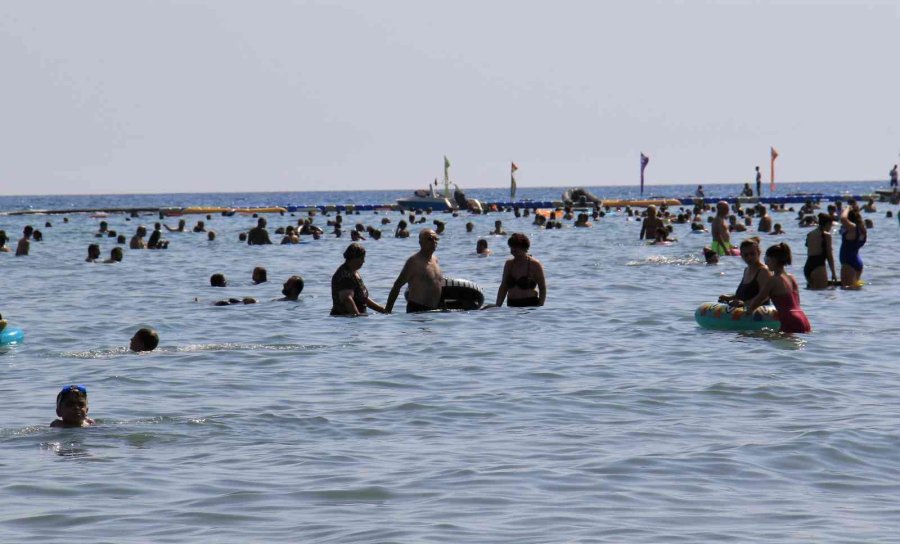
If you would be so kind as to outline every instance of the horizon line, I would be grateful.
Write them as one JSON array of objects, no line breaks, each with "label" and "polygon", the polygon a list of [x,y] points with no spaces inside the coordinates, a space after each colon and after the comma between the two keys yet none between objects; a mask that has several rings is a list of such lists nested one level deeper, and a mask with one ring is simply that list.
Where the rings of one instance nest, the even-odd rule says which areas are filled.
[{"label": "horizon line", "polygon": [[[81,196],[124,196],[147,195],[224,194],[265,194],[288,193],[329,193],[344,192],[348,193],[381,191],[388,192],[407,192],[414,189],[392,189],[383,189],[291,190],[235,191],[183,191],[149,192],[71,193],[62,193],[0,194],[0,198],[9,197]],[[640,187],[634,184],[610,185],[565,185],[518,186],[518,190],[585,187],[594,188],[619,188]],[[777,182],[776,184],[838,183],[878,183],[886,180],[857,180],[853,181],[841,180],[825,180],[815,181],[808,180],[804,181]],[[649,187],[687,185],[742,185],[749,182],[698,183],[690,182],[688,183],[668,183],[644,184],[645,190]],[[471,187],[464,190],[482,190],[505,189],[509,186],[495,186],[491,187]],[[769,185],[765,181],[763,185]]]}]

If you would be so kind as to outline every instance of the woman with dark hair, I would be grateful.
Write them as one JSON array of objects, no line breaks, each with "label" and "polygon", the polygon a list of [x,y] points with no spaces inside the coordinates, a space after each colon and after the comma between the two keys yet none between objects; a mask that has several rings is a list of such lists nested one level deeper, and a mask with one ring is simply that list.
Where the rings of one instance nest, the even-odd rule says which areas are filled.
[{"label": "woman with dark hair", "polygon": [[732,306],[742,306],[748,301],[753,300],[772,276],[768,268],[760,259],[761,253],[759,245],[760,239],[755,236],[741,241],[740,248],[741,257],[747,265],[734,295],[721,295],[718,300],[722,303],[727,303]]},{"label": "woman with dark hair", "polygon": [[778,312],[779,320],[781,324],[780,332],[789,333],[806,333],[811,332],[811,326],[804,312],[800,307],[799,288],[795,278],[784,270],[786,266],[792,264],[792,260],[790,247],[786,243],[782,242],[769,247],[766,252],[765,262],[774,275],[761,289],[755,298],[747,304],[746,309],[749,314],[763,304],[767,299],[771,299]]},{"label": "woman with dark hair", "polygon": [[840,219],[842,226],[840,230],[842,242],[839,252],[839,257],[841,265],[841,284],[844,289],[858,289],[864,263],[859,255],[859,250],[866,242],[867,230],[856,203],[852,203],[850,207],[842,211]]},{"label": "woman with dark hair", "polygon": [[505,263],[503,274],[496,301],[496,306],[502,306],[504,299],[508,299],[507,304],[511,307],[522,307],[543,306],[546,298],[546,286],[543,267],[539,261],[528,254],[530,243],[529,237],[522,233],[513,233],[508,240],[508,244],[513,257]]},{"label": "woman with dark hair", "polygon": [[833,223],[833,217],[825,213],[818,213],[818,227],[807,234],[806,243],[808,254],[807,260],[804,266],[804,275],[809,289],[823,289],[829,287],[826,264],[830,267],[832,280],[836,281],[836,277],[832,246],[832,238],[831,231]]},{"label": "woman with dark hair", "polygon": [[331,279],[331,287],[333,306],[330,315],[335,316],[342,315],[357,316],[366,314],[366,309],[370,308],[378,313],[386,313],[386,309],[369,298],[368,291],[358,271],[364,265],[366,250],[362,245],[354,242],[349,245],[343,255],[345,261],[337,270]]}]

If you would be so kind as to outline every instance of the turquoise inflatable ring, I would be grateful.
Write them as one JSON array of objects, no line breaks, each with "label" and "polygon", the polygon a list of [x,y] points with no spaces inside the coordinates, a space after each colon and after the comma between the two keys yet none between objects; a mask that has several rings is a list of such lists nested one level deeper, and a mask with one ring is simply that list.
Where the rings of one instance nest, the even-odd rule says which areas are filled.
[{"label": "turquoise inflatable ring", "polygon": [[24,330],[8,326],[1,331],[0,332],[0,346],[3,346],[21,344],[24,340]]}]

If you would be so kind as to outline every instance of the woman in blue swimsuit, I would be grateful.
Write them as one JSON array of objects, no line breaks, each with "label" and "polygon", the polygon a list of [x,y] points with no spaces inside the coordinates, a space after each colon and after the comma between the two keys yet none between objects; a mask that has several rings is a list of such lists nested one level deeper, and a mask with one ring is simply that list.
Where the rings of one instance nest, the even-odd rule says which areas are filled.
[{"label": "woman in blue swimsuit", "polygon": [[858,289],[863,270],[863,262],[859,254],[860,248],[866,243],[867,231],[865,224],[862,219],[857,205],[854,203],[841,213],[841,227],[840,231],[842,242],[839,252],[839,258],[841,265],[841,283],[843,289]]}]

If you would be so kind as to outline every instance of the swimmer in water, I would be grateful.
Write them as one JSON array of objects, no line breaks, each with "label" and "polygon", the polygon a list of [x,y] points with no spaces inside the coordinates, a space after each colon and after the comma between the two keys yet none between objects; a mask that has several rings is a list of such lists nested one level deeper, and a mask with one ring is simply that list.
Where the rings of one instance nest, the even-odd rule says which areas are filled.
[{"label": "swimmer in water", "polygon": [[106,264],[113,264],[121,262],[123,260],[124,254],[122,247],[116,247],[111,250],[110,258],[103,262]]},{"label": "swimmer in water", "polygon": [[179,220],[178,225],[176,228],[171,227],[166,224],[165,227],[169,232],[186,232],[186,223],[184,219],[180,219],[182,220]]},{"label": "swimmer in water", "polygon": [[509,307],[526,307],[543,306],[546,298],[546,285],[542,263],[528,254],[530,243],[529,237],[522,233],[513,233],[508,240],[508,243],[512,256],[505,264],[500,286],[497,293],[496,306],[502,306],[505,298]]},{"label": "swimmer in water", "polygon": [[50,427],[59,428],[75,428],[86,427],[95,424],[94,420],[88,417],[89,407],[86,387],[82,385],[71,385],[62,388],[56,398],[56,413],[59,418],[50,423]]},{"label": "swimmer in water", "polygon": [[6,230],[0,230],[0,252],[5,253],[10,252],[10,249],[6,245],[9,239],[5,231]]},{"label": "swimmer in water", "polygon": [[487,239],[479,239],[476,244],[476,254],[480,256],[487,256],[492,254],[492,250],[489,249]]},{"label": "swimmer in water", "polygon": [[506,235],[506,231],[503,229],[502,225],[502,221],[498,220],[496,220],[494,224],[495,226],[494,230],[489,233],[492,235]]},{"label": "swimmer in water", "polygon": [[770,235],[781,235],[786,234],[781,224],[780,223],[776,223],[773,227],[773,229]]},{"label": "swimmer in water", "polygon": [[756,297],[746,305],[746,311],[750,313],[770,299],[777,309],[781,326],[780,331],[787,333],[806,333],[811,332],[811,327],[806,315],[800,307],[799,290],[796,280],[793,276],[785,271],[785,267],[792,263],[790,247],[786,243],[782,242],[767,248],[765,262],[773,274],[772,278],[762,287]]},{"label": "swimmer in water", "polygon": [[101,250],[99,244],[90,244],[88,247],[88,254],[85,262],[93,263],[97,262],[97,260],[101,258]]},{"label": "swimmer in water", "polygon": [[130,341],[129,349],[134,352],[144,352],[153,351],[159,345],[159,336],[156,330],[151,328],[140,328],[133,336]]},{"label": "swimmer in water", "polygon": [[252,282],[256,285],[267,282],[267,270],[262,267],[255,267],[252,272]]},{"label": "swimmer in water", "polygon": [[762,233],[763,232],[770,232],[772,227],[772,221],[771,216],[768,215],[766,207],[760,203],[759,208],[759,213],[760,217],[757,226],[757,231]]},{"label": "swimmer in water", "polygon": [[368,308],[380,313],[388,313],[386,309],[371,299],[359,271],[364,264],[367,250],[360,244],[352,242],[343,253],[344,263],[338,267],[331,280],[331,292],[333,304],[330,315],[335,316],[358,316],[366,314]]},{"label": "swimmer in water", "polygon": [[248,232],[247,241],[247,245],[266,245],[272,243],[269,237],[268,231],[265,229],[267,223],[265,218],[259,217],[257,222],[257,226],[252,229]]},{"label": "swimmer in water", "polygon": [[833,224],[832,216],[825,213],[818,213],[818,227],[810,231],[806,237],[806,244],[808,255],[803,271],[807,282],[807,289],[826,289],[829,285],[826,264],[830,267],[832,281],[836,283],[836,276],[832,245],[832,236],[831,232]]},{"label": "swimmer in water", "polygon": [[132,238],[130,242],[130,249],[146,249],[146,245],[143,238],[147,233],[146,228],[142,225],[137,227],[135,235]]},{"label": "swimmer in water", "polygon": [[385,313],[390,313],[403,285],[409,283],[409,294],[407,304],[407,313],[421,312],[434,310],[439,308],[443,281],[438,259],[434,254],[440,237],[431,229],[425,227],[419,234],[418,238],[420,249],[417,253],[408,258],[396,280],[389,295],[385,309]]},{"label": "swimmer in water", "polygon": [[282,292],[284,297],[276,300],[283,301],[297,301],[299,296],[303,290],[304,286],[304,282],[303,277],[296,275],[290,277],[284,282]]},{"label": "swimmer in water", "polygon": [[654,238],[659,228],[664,228],[664,223],[657,217],[657,209],[655,205],[651,205],[647,207],[646,216],[643,220],[639,238],[641,240]]},{"label": "swimmer in water", "polygon": [[213,287],[227,287],[227,281],[224,274],[218,273],[213,273],[210,278],[210,285]]},{"label": "swimmer in water", "polygon": [[717,301],[734,306],[742,306],[747,302],[754,299],[772,275],[768,268],[761,260],[760,241],[759,237],[753,237],[743,241],[740,245],[741,257],[747,265],[734,295],[721,295]]},{"label": "swimmer in water", "polygon": [[840,230],[842,241],[839,252],[839,258],[841,265],[841,286],[845,289],[858,289],[864,266],[858,250],[867,242],[867,228],[854,201],[849,208],[843,210],[840,219],[842,226]]},{"label": "swimmer in water", "polygon": [[730,240],[730,234],[728,224],[729,207],[727,201],[719,201],[716,206],[716,215],[712,223],[712,242],[711,247],[719,256],[728,255],[732,247]]},{"label": "swimmer in water", "polygon": [[15,256],[26,256],[29,254],[30,246],[30,239],[33,233],[33,226],[28,225],[23,228],[23,236],[18,242],[16,251]]},{"label": "swimmer in water", "polygon": [[715,265],[719,263],[718,254],[717,252],[709,247],[704,247],[702,251],[705,261],[707,265]]}]

